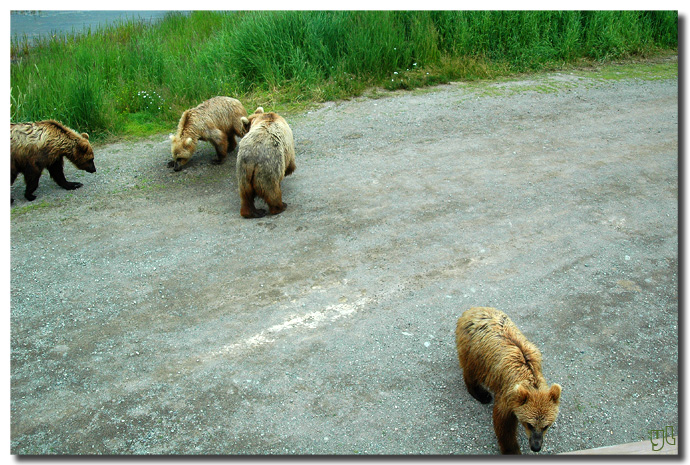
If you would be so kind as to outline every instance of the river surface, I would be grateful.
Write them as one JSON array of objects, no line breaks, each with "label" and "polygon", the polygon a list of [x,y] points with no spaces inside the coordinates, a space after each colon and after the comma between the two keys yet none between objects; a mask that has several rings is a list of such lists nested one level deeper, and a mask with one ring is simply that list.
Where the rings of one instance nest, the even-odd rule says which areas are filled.
[{"label": "river surface", "polygon": [[100,27],[133,20],[154,22],[163,18],[170,11],[164,10],[130,10],[126,11],[100,10],[52,10],[48,11],[11,11],[10,31],[12,39],[21,39],[25,37],[30,43],[40,37],[58,34],[84,33],[90,30],[94,31]]}]

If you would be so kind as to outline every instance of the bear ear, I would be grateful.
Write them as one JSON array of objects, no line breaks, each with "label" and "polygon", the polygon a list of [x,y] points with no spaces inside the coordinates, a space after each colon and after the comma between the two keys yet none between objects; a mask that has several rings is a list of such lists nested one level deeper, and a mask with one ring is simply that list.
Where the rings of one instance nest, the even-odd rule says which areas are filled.
[{"label": "bear ear", "polygon": [[242,116],[240,120],[242,124],[244,132],[248,132],[251,126],[251,124],[250,120],[246,117]]},{"label": "bear ear", "polygon": [[516,384],[513,389],[514,395],[515,400],[518,405],[524,405],[527,401],[529,397],[529,391],[521,384]]},{"label": "bear ear", "polygon": [[79,154],[79,156],[84,156],[88,154],[90,149],[90,145],[88,141],[84,139],[82,139],[77,143],[75,153]]},{"label": "bear ear", "polygon": [[169,134],[169,138],[170,140],[174,140],[175,138],[176,137],[172,134]]},{"label": "bear ear", "polygon": [[264,113],[264,111],[263,107],[257,107],[257,108],[254,113],[256,114],[260,114]]},{"label": "bear ear", "polygon": [[184,143],[185,143],[186,146],[190,146],[191,145],[193,141],[192,142],[192,138],[187,138]]},{"label": "bear ear", "polygon": [[549,391],[549,395],[552,402],[556,404],[559,404],[560,400],[561,390],[561,386],[558,384],[553,384],[550,389]]},{"label": "bear ear", "polygon": [[84,139],[88,140],[89,138],[89,137],[88,133],[81,133],[81,135]]}]

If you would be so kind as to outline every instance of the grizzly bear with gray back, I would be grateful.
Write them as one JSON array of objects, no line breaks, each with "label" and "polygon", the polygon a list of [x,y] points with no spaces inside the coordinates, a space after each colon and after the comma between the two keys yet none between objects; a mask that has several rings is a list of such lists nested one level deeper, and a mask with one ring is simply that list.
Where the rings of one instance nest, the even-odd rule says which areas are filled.
[{"label": "grizzly bear with gray back", "polygon": [[173,160],[168,163],[168,167],[173,167],[175,171],[180,171],[193,155],[198,141],[202,140],[210,142],[215,148],[217,156],[213,163],[219,164],[224,161],[228,153],[232,152],[237,145],[235,137],[242,137],[245,133],[241,118],[246,117],[247,112],[238,100],[230,97],[218,96],[208,100],[191,109],[186,110],[182,115],[175,135],[169,135],[172,142],[171,149]]},{"label": "grizzly bear with gray back", "polygon": [[282,200],[282,193],[280,184],[284,176],[290,175],[296,168],[295,161],[295,151],[292,131],[284,118],[274,112],[264,113],[263,108],[259,107],[254,114],[242,119],[244,125],[247,132],[239,145],[237,160],[237,175],[241,204],[240,214],[246,218],[257,218],[266,215],[265,210],[255,208],[254,201],[256,196],[260,197],[268,204],[270,214],[278,214],[284,211],[287,206]]},{"label": "grizzly bear with gray back", "polygon": [[21,123],[12,123],[10,136],[11,150],[11,186],[19,173],[23,173],[26,186],[24,197],[29,201],[33,201],[36,197],[33,193],[37,189],[42,171],[47,168],[53,180],[64,189],[71,190],[82,187],[82,183],[76,182],[68,182],[65,178],[63,167],[65,157],[69,159],[77,168],[92,173],[96,173],[93,150],[89,142],[89,136],[86,132],[80,134],[58,122],[53,120],[35,122]]},{"label": "grizzly bear with gray back", "polygon": [[536,346],[527,340],[506,314],[493,308],[475,307],[464,312],[457,322],[456,339],[459,360],[468,392],[481,403],[490,403],[491,395],[486,389],[493,391],[495,398],[493,413],[493,423],[501,454],[521,454],[517,439],[517,423],[522,424],[528,437],[531,450],[537,452],[541,449],[544,433],[556,420],[559,408],[561,388],[557,383],[549,387],[543,376],[541,367],[542,357]]}]

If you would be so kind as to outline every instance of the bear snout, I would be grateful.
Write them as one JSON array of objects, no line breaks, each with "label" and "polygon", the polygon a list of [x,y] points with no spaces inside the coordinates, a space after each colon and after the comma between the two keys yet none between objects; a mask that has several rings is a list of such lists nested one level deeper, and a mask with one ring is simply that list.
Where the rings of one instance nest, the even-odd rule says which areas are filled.
[{"label": "bear snout", "polygon": [[94,173],[96,172],[96,168],[94,163],[92,160],[90,163],[86,165],[83,169],[88,172],[90,173]]},{"label": "bear snout", "polygon": [[530,449],[534,452],[539,452],[541,449],[543,440],[541,436],[536,436],[536,434],[533,434],[529,441],[530,447]]}]

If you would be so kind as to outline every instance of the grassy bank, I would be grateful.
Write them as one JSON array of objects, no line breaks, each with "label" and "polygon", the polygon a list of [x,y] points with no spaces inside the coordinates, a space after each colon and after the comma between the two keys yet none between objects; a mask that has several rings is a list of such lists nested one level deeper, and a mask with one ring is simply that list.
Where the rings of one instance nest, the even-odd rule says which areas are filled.
[{"label": "grassy bank", "polygon": [[531,12],[432,12],[246,12],[232,13],[203,11],[185,15],[172,13],[155,26],[129,22],[79,35],[64,35],[47,38],[30,47],[24,40],[11,43],[11,121],[25,121],[53,118],[98,137],[128,134],[139,135],[173,130],[182,111],[214,95],[229,95],[240,99],[250,112],[258,104],[284,110],[310,102],[346,98],[359,95],[368,87],[379,86],[389,89],[412,88],[454,80],[474,80],[544,69],[558,69],[583,60],[604,61],[650,56],[663,51],[678,49],[677,12],[591,11]]}]

